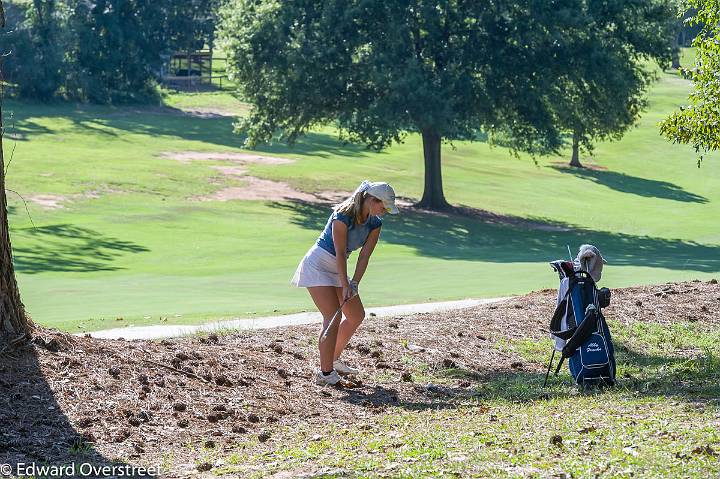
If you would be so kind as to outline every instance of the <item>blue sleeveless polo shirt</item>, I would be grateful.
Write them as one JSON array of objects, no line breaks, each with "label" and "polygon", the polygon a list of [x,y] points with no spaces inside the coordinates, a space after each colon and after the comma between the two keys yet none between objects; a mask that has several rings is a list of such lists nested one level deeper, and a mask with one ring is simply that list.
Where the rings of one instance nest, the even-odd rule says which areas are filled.
[{"label": "blue sleeveless polo shirt", "polygon": [[365,243],[371,231],[382,226],[382,221],[378,216],[369,215],[365,223],[361,224],[353,224],[351,217],[333,210],[328,220],[324,230],[317,240],[316,244],[333,255],[336,255],[332,234],[332,223],[336,220],[340,220],[348,226],[347,240],[346,249],[347,247],[346,256],[349,256],[351,252],[362,247]]}]

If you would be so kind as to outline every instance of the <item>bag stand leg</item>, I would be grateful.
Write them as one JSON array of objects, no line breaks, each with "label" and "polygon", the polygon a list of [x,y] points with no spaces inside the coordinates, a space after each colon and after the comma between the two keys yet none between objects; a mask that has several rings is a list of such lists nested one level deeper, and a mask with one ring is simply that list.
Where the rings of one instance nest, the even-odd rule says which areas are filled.
[{"label": "bag stand leg", "polygon": [[565,355],[561,355],[560,361],[558,362],[554,375],[557,376],[565,359]]},{"label": "bag stand leg", "polygon": [[556,351],[554,347],[553,349],[550,361],[548,365],[548,367],[543,385],[543,389],[546,386],[554,357]]}]

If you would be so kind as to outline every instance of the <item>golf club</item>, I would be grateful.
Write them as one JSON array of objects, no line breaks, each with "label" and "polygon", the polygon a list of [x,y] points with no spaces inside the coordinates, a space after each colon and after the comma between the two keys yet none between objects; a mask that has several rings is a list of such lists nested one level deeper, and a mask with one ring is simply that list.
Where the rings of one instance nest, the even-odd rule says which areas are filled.
[{"label": "golf club", "polygon": [[345,299],[339,307],[333,316],[330,322],[323,332],[320,339],[321,344],[328,336],[330,330],[336,319],[341,313],[343,306],[355,295],[351,295],[351,296]]}]

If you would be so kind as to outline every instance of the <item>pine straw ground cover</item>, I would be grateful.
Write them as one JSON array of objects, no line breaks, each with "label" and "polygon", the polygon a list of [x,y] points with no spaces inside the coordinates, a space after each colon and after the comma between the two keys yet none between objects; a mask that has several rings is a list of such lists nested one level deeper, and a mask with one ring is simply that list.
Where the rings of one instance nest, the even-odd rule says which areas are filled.
[{"label": "pine straw ground cover", "polygon": [[543,332],[554,306],[556,291],[546,290],[494,304],[459,311],[382,319],[368,317],[345,355],[349,363],[362,369],[360,388],[348,390],[316,387],[312,381],[318,326],[312,326],[152,341],[99,340],[46,330],[39,331],[32,345],[0,361],[0,463],[34,462],[55,465],[77,463],[159,466],[164,477],[645,477],[717,477],[720,473],[720,411],[719,326],[720,288],[715,280],[616,290],[606,314],[616,343],[620,383],[616,389],[579,394],[564,371],[544,391],[541,386],[551,344]]}]

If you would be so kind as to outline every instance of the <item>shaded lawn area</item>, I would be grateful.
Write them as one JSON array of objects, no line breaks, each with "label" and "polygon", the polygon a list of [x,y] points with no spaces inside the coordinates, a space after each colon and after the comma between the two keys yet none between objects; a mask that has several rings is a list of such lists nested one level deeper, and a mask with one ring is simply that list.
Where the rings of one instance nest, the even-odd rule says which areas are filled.
[{"label": "shaded lawn area", "polygon": [[[691,269],[701,272],[720,272],[720,246],[701,244],[697,242],[597,231],[562,222],[500,215],[465,207],[447,215],[418,209],[405,208],[402,215],[384,218],[388,225],[381,233],[384,242],[411,248],[420,256],[447,259],[510,264],[515,263],[549,262],[549,253],[565,257],[568,244],[574,252],[580,244],[588,243],[602,245],[603,256],[614,266],[636,265],[672,269]],[[325,224],[329,205],[300,202],[287,203],[274,203],[273,207],[286,210],[291,216],[293,223],[312,231],[321,231]]]}]

